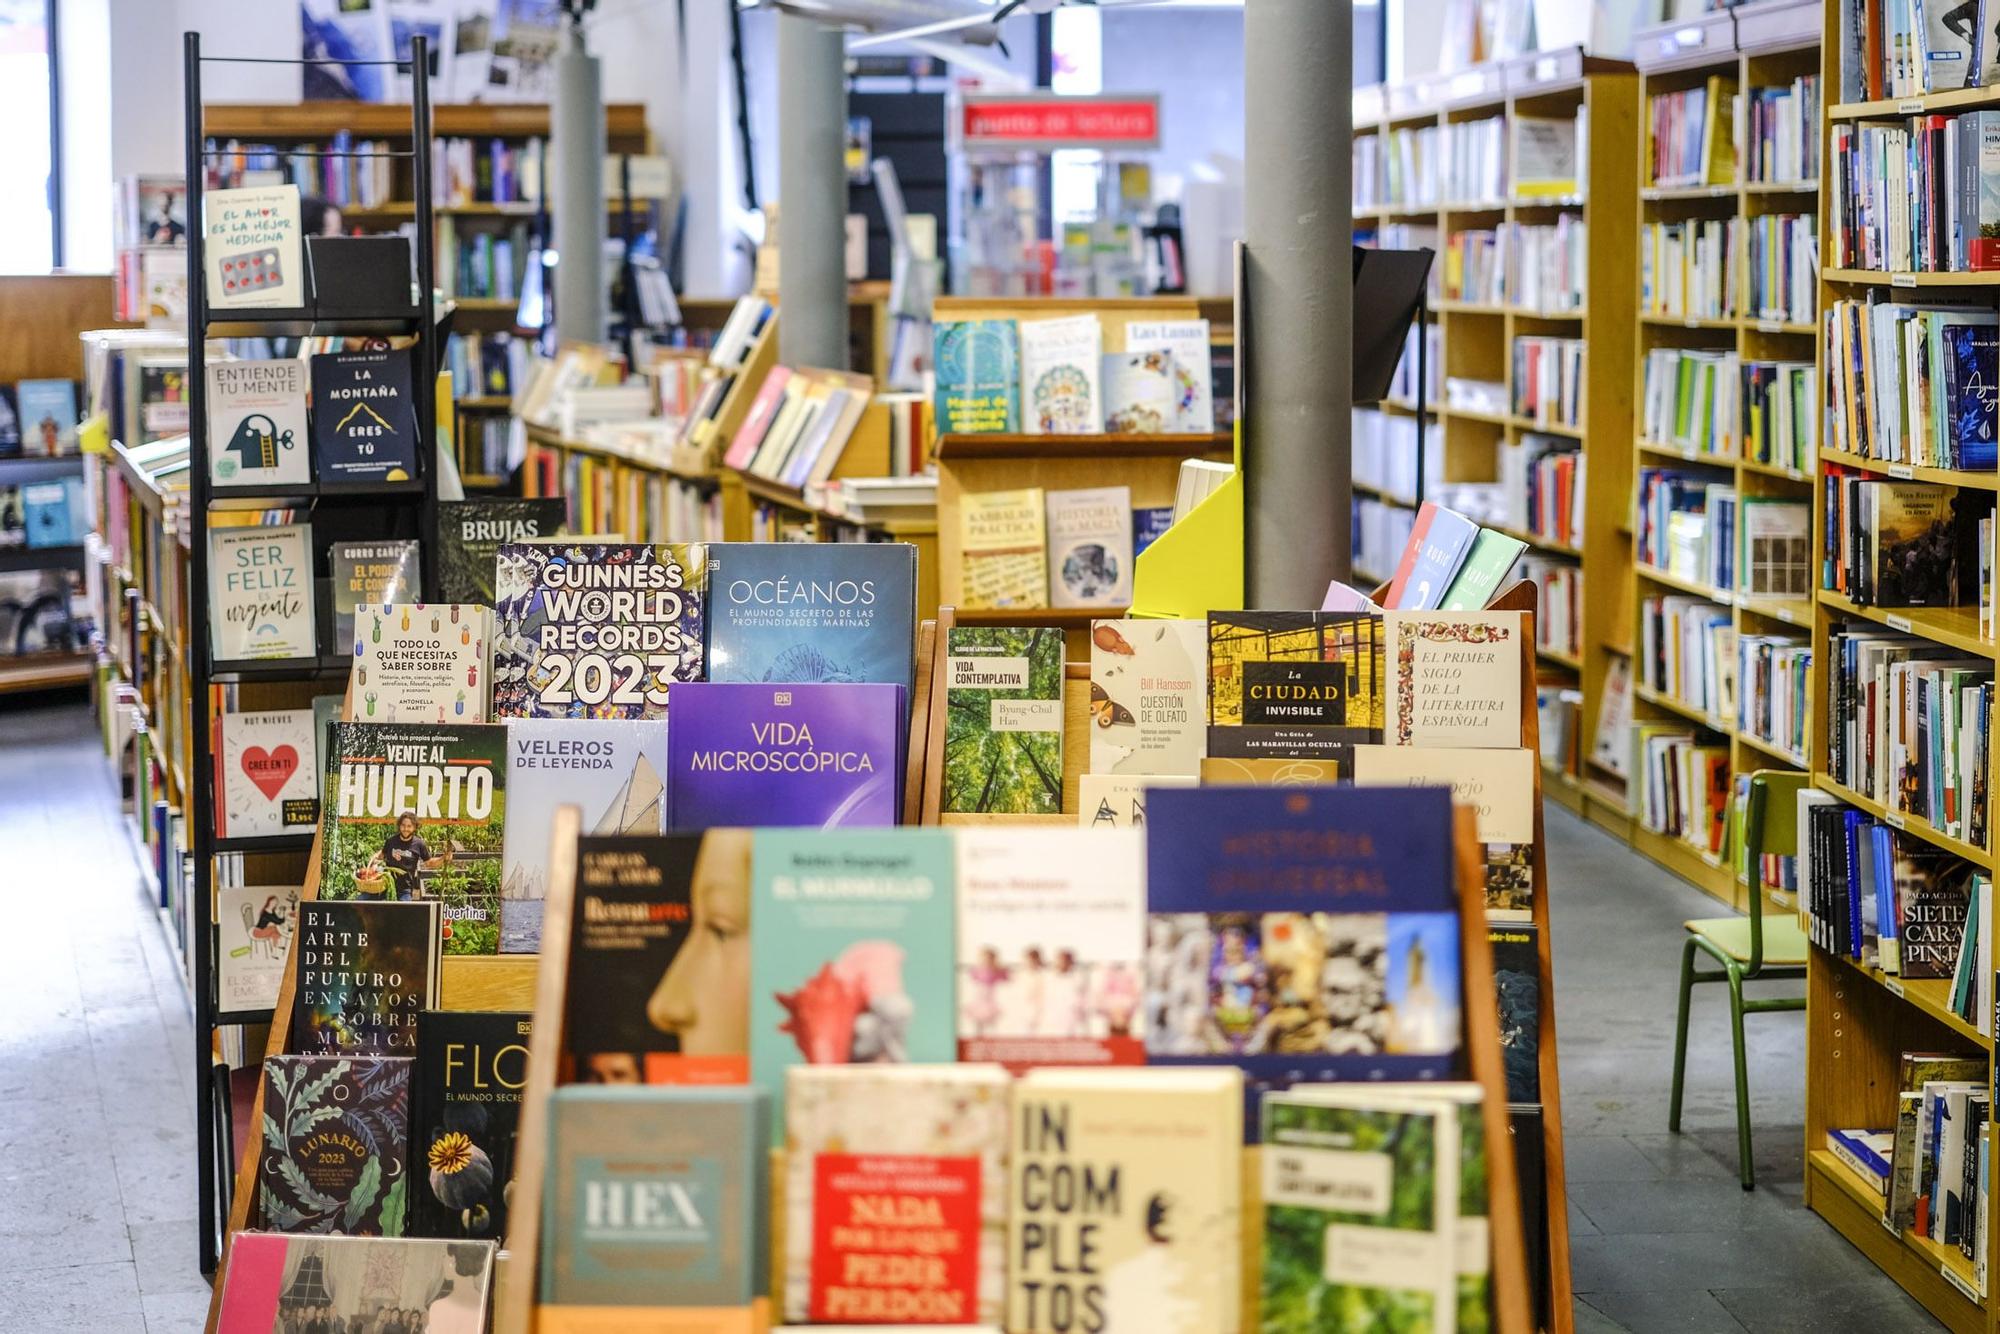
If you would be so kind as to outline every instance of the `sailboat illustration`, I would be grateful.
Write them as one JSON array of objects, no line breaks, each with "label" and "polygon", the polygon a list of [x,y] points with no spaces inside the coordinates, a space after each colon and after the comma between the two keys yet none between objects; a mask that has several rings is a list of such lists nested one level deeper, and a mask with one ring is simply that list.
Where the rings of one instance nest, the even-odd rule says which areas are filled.
[{"label": "sailboat illustration", "polygon": [[656,832],[661,828],[665,790],[664,783],[644,754],[637,756],[632,773],[611,800],[591,831],[595,835]]}]

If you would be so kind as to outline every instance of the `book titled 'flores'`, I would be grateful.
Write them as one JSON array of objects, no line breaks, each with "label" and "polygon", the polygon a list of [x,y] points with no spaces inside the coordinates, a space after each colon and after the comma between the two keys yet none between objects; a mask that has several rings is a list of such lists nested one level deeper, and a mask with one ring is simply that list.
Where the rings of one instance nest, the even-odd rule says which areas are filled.
[{"label": "book titled 'flores'", "polygon": [[413,477],[416,455],[416,419],[413,406],[411,361],[408,349],[373,352],[320,354],[312,358],[312,431],[319,476],[324,481],[404,481]]}]

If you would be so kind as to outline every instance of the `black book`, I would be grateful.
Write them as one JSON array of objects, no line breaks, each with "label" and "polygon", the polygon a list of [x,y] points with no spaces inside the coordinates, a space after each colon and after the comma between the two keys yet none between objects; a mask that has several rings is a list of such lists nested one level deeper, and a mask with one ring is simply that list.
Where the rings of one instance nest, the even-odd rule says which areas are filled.
[{"label": "black book", "polygon": [[290,1045],[295,1052],[314,1055],[412,1055],[415,1050],[417,1013],[436,1004],[440,945],[439,904],[430,902],[314,901],[300,902],[295,946],[297,971]]},{"label": "black book", "polygon": [[383,351],[325,353],[311,357],[311,431],[317,477],[328,482],[402,481],[414,477],[417,464],[417,422],[412,391],[412,362],[408,348]]},{"label": "black book", "polygon": [[1537,928],[1532,923],[1494,922],[1488,925],[1498,997],[1501,1043],[1508,1100],[1517,1103],[1539,1102],[1539,1032],[1540,988]]},{"label": "black book", "polygon": [[693,932],[693,877],[705,834],[589,836],[580,839],[570,934],[569,976],[574,980],[567,1001],[567,1049],[578,1063],[574,1082],[643,1082],[648,1056],[679,1052],[678,1034],[652,1022],[652,1000]]},{"label": "black book", "polygon": [[559,497],[526,499],[473,499],[438,503],[439,564],[438,571],[440,599],[447,603],[492,605],[495,599],[497,552],[500,544],[556,536],[565,523],[565,500]]},{"label": "black book", "polygon": [[1536,1329],[1551,1329],[1546,1185],[1545,1172],[1543,1111],[1539,1104],[1509,1105],[1509,1128],[1515,1156],[1524,1241],[1533,1288]]},{"label": "black book", "polygon": [[472,1012],[428,1010],[419,1015],[416,1074],[411,1113],[411,1161],[416,1179],[410,1184],[409,1236],[504,1241],[523,1086],[526,1078],[533,1015],[523,1012]]}]

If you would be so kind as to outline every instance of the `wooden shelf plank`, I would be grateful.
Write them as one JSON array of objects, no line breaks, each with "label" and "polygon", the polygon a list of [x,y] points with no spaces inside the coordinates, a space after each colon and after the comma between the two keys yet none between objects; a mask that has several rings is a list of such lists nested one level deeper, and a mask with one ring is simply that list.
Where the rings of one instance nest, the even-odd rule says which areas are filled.
[{"label": "wooden shelf plank", "polygon": [[1858,974],[1950,1030],[1960,1038],[1989,1052],[1993,1050],[1993,1041],[1951,1009],[1949,999],[1951,984],[1950,980],[1907,979],[1889,974],[1852,958],[1829,951],[1822,951],[1854,974]]},{"label": "wooden shelf plank", "polygon": [[1969,1298],[1957,1283],[1945,1277],[1942,1262],[1929,1242],[1905,1232],[1900,1236],[1890,1233],[1880,1220],[1880,1197],[1825,1148],[1810,1148],[1807,1157],[1807,1199],[1809,1207],[1951,1329],[1955,1331],[1985,1331],[1986,1315],[1983,1304]]},{"label": "wooden shelf plank", "polygon": [[1966,606],[1923,608],[1887,608],[1857,605],[1843,595],[1821,588],[1816,596],[1819,602],[1838,614],[1874,622],[1895,630],[1911,633],[1976,656],[1991,658],[1995,656],[1995,641],[1980,636],[1977,607]]},{"label": "wooden shelf plank", "polygon": [[1813,774],[1815,785],[1862,811],[1900,830],[1982,867],[1990,866],[1992,859],[1990,853],[1974,844],[1944,832],[1919,817],[1892,810],[1881,803],[1832,778],[1822,770]]},{"label": "wooden shelf plank", "polygon": [[1819,456],[1825,462],[1898,479],[1940,483],[1964,489],[2000,490],[2000,472],[1976,472],[1891,463],[1837,450],[1822,448]]},{"label": "wooden shelf plank", "polygon": [[934,457],[954,460],[970,458],[1008,459],[1129,457],[1136,458],[1208,456],[1227,449],[1234,439],[1230,432],[1220,431],[1207,435],[1147,434],[1097,434],[1055,435],[998,433],[978,434],[943,434],[938,437]]}]

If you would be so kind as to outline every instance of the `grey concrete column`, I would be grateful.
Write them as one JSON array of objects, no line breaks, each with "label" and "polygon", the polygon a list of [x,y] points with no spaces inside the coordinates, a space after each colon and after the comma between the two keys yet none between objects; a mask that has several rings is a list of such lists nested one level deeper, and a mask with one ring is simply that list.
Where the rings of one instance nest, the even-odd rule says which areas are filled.
[{"label": "grey concrete column", "polygon": [[843,35],[809,19],[782,12],[778,17],[779,141],[779,361],[785,365],[846,369],[848,365],[848,325],[845,250],[846,179],[844,157],[847,112]]},{"label": "grey concrete column", "polygon": [[1247,376],[1243,447],[1248,605],[1264,609],[1318,608],[1330,578],[1347,579],[1351,561],[1350,415],[1352,395],[1351,6],[1331,0],[1257,0],[1245,5],[1245,83],[1247,294],[1247,348],[1239,350],[1238,372]]},{"label": "grey concrete column", "polygon": [[554,277],[556,326],[561,340],[600,344],[607,338],[607,291],[602,253],[606,229],[603,177],[606,136],[599,61],[585,53],[580,32],[571,27],[554,62],[555,96],[551,112],[551,147],[553,179],[547,182],[555,243],[559,256]]}]

